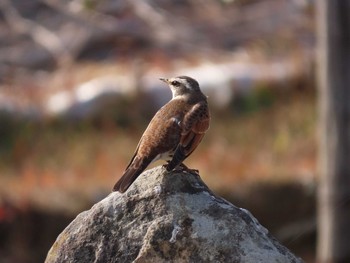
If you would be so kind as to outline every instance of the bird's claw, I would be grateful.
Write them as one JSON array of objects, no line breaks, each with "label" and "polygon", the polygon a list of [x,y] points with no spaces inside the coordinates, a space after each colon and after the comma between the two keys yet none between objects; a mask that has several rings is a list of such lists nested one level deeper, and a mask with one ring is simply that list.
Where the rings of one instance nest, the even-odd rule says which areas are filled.
[{"label": "bird's claw", "polygon": [[[172,171],[185,172],[197,175],[199,176],[199,171],[198,169],[194,169],[188,168],[185,164],[181,163],[181,164],[177,166],[177,167],[172,170]],[[164,167],[166,170],[167,168],[167,164],[166,164],[161,167]]]}]

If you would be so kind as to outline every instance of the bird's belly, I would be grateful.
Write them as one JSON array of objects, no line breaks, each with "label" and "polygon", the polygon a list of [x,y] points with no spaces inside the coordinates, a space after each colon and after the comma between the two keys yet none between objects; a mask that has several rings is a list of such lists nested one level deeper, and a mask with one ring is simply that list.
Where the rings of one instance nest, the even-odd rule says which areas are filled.
[{"label": "bird's belly", "polygon": [[169,152],[162,153],[157,155],[152,161],[152,163],[158,160],[164,160],[168,161],[172,159],[174,152],[175,151],[167,151]]}]

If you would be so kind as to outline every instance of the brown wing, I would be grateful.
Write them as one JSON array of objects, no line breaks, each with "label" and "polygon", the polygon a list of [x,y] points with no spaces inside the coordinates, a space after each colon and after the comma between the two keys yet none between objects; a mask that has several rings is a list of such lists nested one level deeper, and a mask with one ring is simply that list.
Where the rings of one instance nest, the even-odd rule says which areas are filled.
[{"label": "brown wing", "polygon": [[202,102],[193,106],[193,107],[184,117],[182,124],[182,129],[180,142],[175,151],[172,159],[169,163],[167,167],[168,171],[172,170],[177,166],[183,162],[196,148],[199,144],[204,136],[205,132],[209,129],[210,117],[207,102]]}]

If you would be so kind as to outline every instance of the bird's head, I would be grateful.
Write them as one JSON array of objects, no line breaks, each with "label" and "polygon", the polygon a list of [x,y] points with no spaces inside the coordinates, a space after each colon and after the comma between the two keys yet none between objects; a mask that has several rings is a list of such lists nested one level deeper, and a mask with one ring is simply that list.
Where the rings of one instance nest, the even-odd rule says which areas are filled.
[{"label": "bird's head", "polygon": [[201,93],[198,82],[194,79],[187,76],[178,76],[180,77],[168,78],[170,79],[164,78],[160,78],[160,80],[168,84],[172,92],[173,96],[173,98],[180,96],[188,95],[192,94]]}]

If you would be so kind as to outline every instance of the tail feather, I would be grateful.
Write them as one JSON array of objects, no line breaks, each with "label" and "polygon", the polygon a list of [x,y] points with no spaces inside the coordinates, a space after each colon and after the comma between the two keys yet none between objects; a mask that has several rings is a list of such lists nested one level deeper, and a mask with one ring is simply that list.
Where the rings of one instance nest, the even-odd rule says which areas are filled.
[{"label": "tail feather", "polygon": [[150,162],[149,160],[141,159],[136,157],[126,170],[122,176],[114,186],[112,191],[119,191],[120,193],[124,193],[137,178],[146,168]]},{"label": "tail feather", "polygon": [[134,167],[131,167],[127,169],[123,175],[115,185],[114,184],[113,191],[118,191],[122,193],[124,193],[136,179],[142,171],[139,172],[138,170],[132,169]]}]

